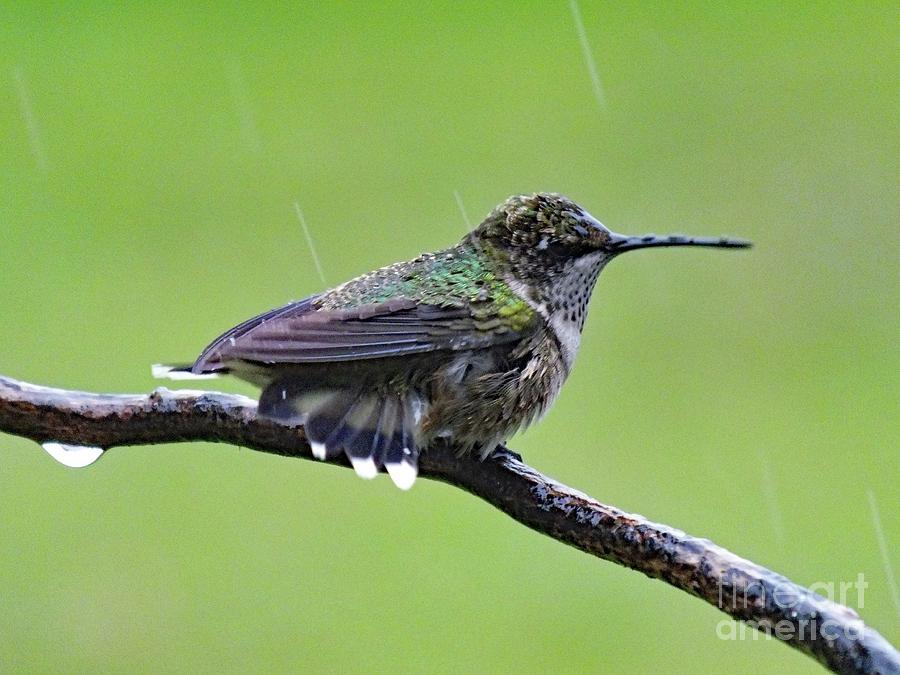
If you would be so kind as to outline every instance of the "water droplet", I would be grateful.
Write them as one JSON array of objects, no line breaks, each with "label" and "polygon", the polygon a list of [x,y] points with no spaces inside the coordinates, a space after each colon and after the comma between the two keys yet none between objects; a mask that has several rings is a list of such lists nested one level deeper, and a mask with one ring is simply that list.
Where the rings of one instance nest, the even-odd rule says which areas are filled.
[{"label": "water droplet", "polygon": [[75,468],[82,468],[88,466],[93,463],[104,453],[104,449],[97,447],[72,445],[53,442],[46,442],[41,445],[55,460],[68,467]]}]

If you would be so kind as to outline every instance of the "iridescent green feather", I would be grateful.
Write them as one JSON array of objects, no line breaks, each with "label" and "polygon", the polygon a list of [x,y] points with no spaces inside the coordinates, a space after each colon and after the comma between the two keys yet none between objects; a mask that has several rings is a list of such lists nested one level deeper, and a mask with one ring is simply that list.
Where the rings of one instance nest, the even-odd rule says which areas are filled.
[{"label": "iridescent green feather", "polygon": [[461,246],[441,253],[424,255],[414,260],[389,266],[350,281],[320,297],[316,303],[323,309],[349,309],[362,305],[406,298],[426,305],[468,307],[479,328],[488,331],[500,323],[515,331],[523,331],[537,319],[535,311],[490,269],[483,258],[467,247]]}]

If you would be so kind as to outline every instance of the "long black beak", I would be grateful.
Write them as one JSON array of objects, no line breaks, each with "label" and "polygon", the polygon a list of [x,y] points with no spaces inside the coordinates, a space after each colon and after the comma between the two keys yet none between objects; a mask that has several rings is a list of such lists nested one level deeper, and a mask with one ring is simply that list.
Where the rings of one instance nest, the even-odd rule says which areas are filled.
[{"label": "long black beak", "polygon": [[610,233],[610,238],[607,249],[616,254],[641,248],[658,247],[689,246],[721,248],[750,248],[753,243],[749,241],[724,237],[717,238],[713,237],[695,237],[680,235],[673,235],[659,236],[655,235],[629,236]]}]

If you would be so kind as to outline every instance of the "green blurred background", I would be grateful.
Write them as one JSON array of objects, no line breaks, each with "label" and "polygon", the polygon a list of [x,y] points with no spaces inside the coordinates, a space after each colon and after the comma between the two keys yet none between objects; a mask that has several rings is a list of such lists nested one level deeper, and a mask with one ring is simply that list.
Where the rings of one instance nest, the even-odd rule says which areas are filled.
[{"label": "green blurred background", "polygon": [[[293,204],[303,209],[329,284],[454,242],[468,230],[455,195],[473,222],[512,192],[564,191],[617,231],[741,235],[757,242],[752,252],[648,251],[616,261],[603,275],[593,301],[578,365],[549,417],[511,443],[532,465],[609,503],[706,537],[806,584],[867,578],[863,617],[896,643],[900,629],[867,495],[876,497],[892,564],[899,563],[897,348],[898,5],[894,3],[580,3],[580,14],[603,89],[598,101],[569,2],[198,6],[178,4],[5,4],[0,11],[0,373],[40,383],[101,391],[150,391],[150,363],[191,359],[218,332],[257,312],[322,289]],[[819,672],[813,661],[770,640],[718,640],[720,612],[683,593],[535,534],[459,490],[425,480],[401,494],[384,478],[366,484],[345,470],[207,443],[116,449],[88,470],[65,469],[30,442],[4,435],[0,440],[0,670],[620,671]],[[240,383],[220,381],[213,387],[251,394]]]}]

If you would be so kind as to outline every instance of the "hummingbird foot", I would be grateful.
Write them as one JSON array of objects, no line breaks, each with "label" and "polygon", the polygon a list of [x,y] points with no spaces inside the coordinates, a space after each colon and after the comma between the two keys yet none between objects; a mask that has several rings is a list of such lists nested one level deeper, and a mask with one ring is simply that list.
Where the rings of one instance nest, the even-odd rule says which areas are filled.
[{"label": "hummingbird foot", "polygon": [[521,455],[509,449],[504,444],[499,444],[489,453],[488,458],[494,461],[502,461],[505,459],[512,459],[518,462],[522,462],[523,460]]}]

